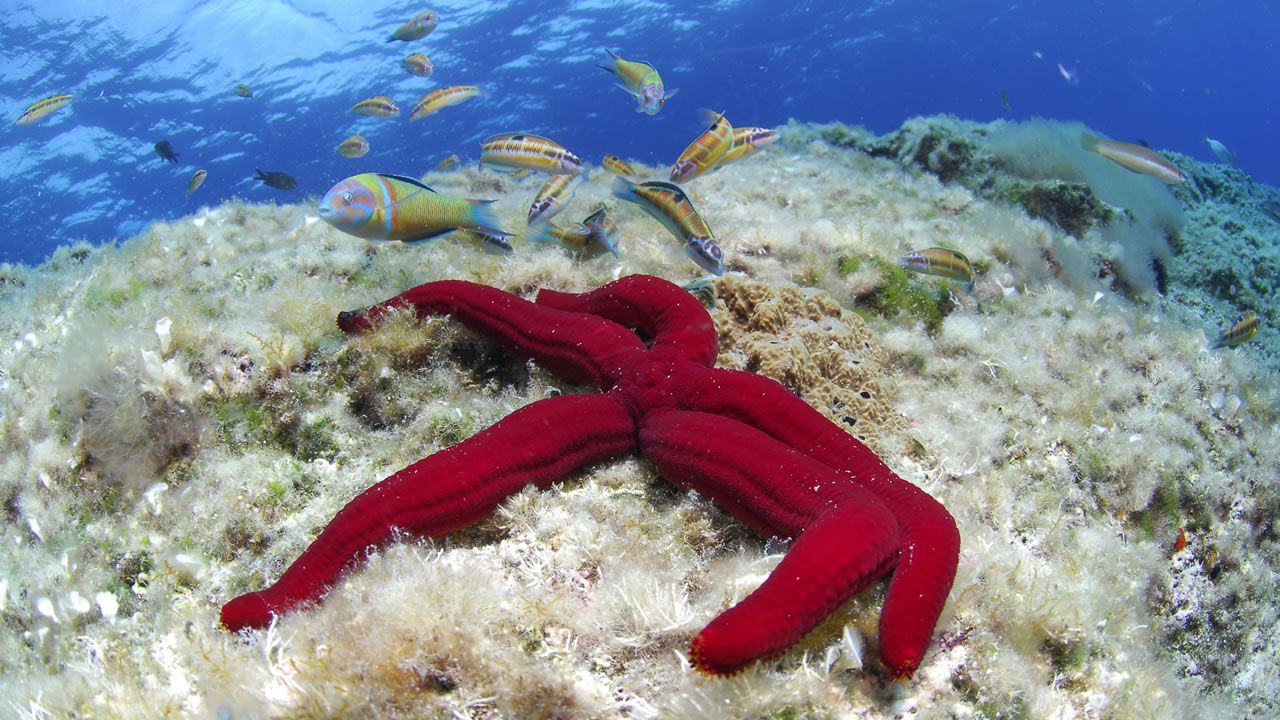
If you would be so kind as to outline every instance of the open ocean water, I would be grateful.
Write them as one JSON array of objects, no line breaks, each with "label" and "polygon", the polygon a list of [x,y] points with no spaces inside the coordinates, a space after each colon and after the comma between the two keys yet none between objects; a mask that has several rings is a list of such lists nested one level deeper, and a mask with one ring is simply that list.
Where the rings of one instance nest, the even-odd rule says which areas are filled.
[{"label": "open ocean water", "polygon": [[[879,133],[891,130],[913,115],[947,113],[973,120],[1045,118],[1079,120],[1107,135],[1212,160],[1206,135],[1223,142],[1238,158],[1237,165],[1259,182],[1280,183],[1275,69],[1280,67],[1280,5],[1264,2],[987,2],[903,1],[774,3],[749,0],[696,3],[649,0],[548,2],[363,2],[250,0],[87,3],[79,0],[7,2],[0,14],[0,101],[10,118],[0,139],[0,205],[7,220],[0,262],[40,263],[58,246],[84,239],[96,244],[126,239],[158,220],[170,220],[227,200],[291,203],[319,196],[343,177],[370,170],[419,176],[452,152],[474,163],[483,137],[518,130],[553,137],[593,165],[607,152],[652,163],[668,163],[702,124],[698,108],[722,110],[742,125],[773,126],[789,120],[859,124]],[[598,68],[608,49],[654,64],[677,95],[654,117],[635,112],[636,103]],[[413,123],[407,115],[419,98],[432,89],[456,84],[481,86],[484,96]],[[387,43],[386,37],[408,18],[428,8],[439,12],[439,27],[423,40]],[[23,110],[44,97],[71,93],[72,104],[31,125],[14,124]],[[393,97],[402,113],[391,119],[352,116],[350,106],[376,94]],[[339,157],[334,148],[353,132],[367,137],[372,149],[360,159]],[[298,180],[292,190],[275,190],[254,179],[255,169],[287,172]],[[400,66],[404,56],[424,52],[435,66],[431,77],[414,77]],[[178,162],[164,162],[152,147],[161,139],[170,142]],[[198,167],[209,175],[188,200],[188,180]],[[252,88],[253,97],[240,97],[232,90],[240,83]]]}]

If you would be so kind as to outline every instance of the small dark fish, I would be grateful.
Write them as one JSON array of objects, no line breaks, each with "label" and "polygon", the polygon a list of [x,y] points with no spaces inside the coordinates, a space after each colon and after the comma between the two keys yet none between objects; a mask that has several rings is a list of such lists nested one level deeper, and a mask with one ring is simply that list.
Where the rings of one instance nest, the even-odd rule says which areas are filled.
[{"label": "small dark fish", "polygon": [[1012,110],[1008,97],[1006,89],[1002,87],[1000,90],[1000,100],[1002,106],[1006,112],[1012,112]]},{"label": "small dark fish", "polygon": [[161,159],[169,162],[176,163],[178,158],[178,154],[173,149],[170,143],[166,140],[162,140],[154,144],[154,149]]},{"label": "small dark fish", "polygon": [[248,98],[253,97],[253,92],[250,87],[242,83],[235,86],[233,90],[236,95],[243,98]]},{"label": "small dark fish", "polygon": [[257,174],[255,179],[259,179],[267,186],[281,190],[289,190],[297,187],[297,181],[290,175],[286,173],[278,171],[268,171],[256,170]]}]

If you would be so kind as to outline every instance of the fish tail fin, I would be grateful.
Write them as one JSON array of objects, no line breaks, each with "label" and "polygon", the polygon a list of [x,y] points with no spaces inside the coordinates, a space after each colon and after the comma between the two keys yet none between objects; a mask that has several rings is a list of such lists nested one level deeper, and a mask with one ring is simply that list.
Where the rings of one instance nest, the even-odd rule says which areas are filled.
[{"label": "fish tail fin", "polygon": [[514,235],[502,229],[495,211],[491,205],[496,200],[470,199],[466,201],[471,204],[470,222],[469,226],[481,231],[502,237]]},{"label": "fish tail fin", "polygon": [[616,68],[618,63],[621,59],[619,55],[613,51],[605,47],[605,52],[609,55],[609,59],[603,63],[597,65],[600,69],[604,70],[612,74],[616,74]]},{"label": "fish tail fin", "polygon": [[1080,141],[1083,149],[1087,151],[1096,151],[1097,148],[1100,141],[1098,137],[1090,133],[1082,133]]},{"label": "fish tail fin", "polygon": [[588,222],[583,225],[590,231],[592,240],[598,243],[609,251],[614,257],[620,257],[620,249],[615,235],[613,238],[601,224]]},{"label": "fish tail fin", "polygon": [[635,187],[636,183],[620,175],[615,175],[611,187],[611,192],[616,198],[630,202],[636,202]]},{"label": "fish tail fin", "polygon": [[552,233],[552,224],[549,220],[543,219],[539,219],[530,225],[524,237],[527,242],[542,244],[554,244],[558,242]]}]

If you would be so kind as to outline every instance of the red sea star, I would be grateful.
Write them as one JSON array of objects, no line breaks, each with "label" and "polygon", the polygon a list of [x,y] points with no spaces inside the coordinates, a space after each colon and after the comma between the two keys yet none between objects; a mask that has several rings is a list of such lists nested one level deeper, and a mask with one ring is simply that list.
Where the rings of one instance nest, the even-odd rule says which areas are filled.
[{"label": "red sea star", "polygon": [[893,569],[880,621],[880,654],[893,676],[910,676],[920,663],[953,581],[958,560],[959,535],[951,515],[933,498],[896,475],[867,448],[773,380],[752,373],[714,368],[717,338],[709,313],[682,288],[654,276],[634,275],[581,295],[542,290],[535,303],[494,288],[462,281],[426,283],[365,311],[342,313],[337,322],[346,333],[368,330],[394,308],[413,307],[419,316],[449,314],[473,330],[567,378],[600,386],[605,393],[558,396],[530,404],[476,435],[397,472],[351,500],[273,586],[235,598],[222,608],[221,621],[230,630],[267,625],[273,615],[317,599],[371,546],[388,542],[397,527],[434,538],[489,516],[503,499],[532,483],[542,488],[576,470],[638,448],[666,479],[704,494],[765,536],[796,539],[792,548],[760,587],[716,618],[691,641],[691,661],[702,672],[728,676],[758,658],[776,655],[799,640],[845,600]]}]

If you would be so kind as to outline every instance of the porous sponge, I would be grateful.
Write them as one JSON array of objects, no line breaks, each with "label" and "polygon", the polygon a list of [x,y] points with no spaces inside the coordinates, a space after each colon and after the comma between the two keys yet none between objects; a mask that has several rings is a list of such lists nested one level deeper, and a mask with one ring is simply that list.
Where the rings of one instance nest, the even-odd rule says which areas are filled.
[{"label": "porous sponge", "polygon": [[887,356],[870,329],[855,315],[844,310],[828,292],[802,289],[790,283],[768,283],[728,275],[714,282],[718,303],[713,313],[720,345],[718,366],[751,371],[777,380],[842,428],[876,451],[885,441],[906,427],[905,418],[891,407],[884,384]]}]

